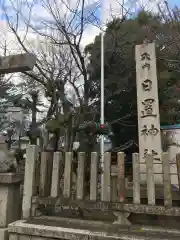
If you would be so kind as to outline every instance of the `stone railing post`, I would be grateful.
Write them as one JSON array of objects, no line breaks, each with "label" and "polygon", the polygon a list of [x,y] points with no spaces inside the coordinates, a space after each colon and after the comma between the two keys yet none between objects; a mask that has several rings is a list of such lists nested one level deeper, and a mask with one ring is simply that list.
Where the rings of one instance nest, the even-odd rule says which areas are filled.
[{"label": "stone railing post", "polygon": [[0,173],[0,240],[7,240],[8,238],[8,233],[7,228],[8,224],[20,219],[21,217],[21,202],[20,185],[23,179],[23,175],[22,174],[14,173]]},{"label": "stone railing post", "polygon": [[31,215],[32,205],[31,201],[32,197],[36,192],[37,191],[36,187],[35,176],[36,165],[39,155],[39,147],[35,145],[29,145],[27,149],[26,158],[25,170],[24,181],[23,195],[22,208],[22,218],[24,219],[28,219]]}]

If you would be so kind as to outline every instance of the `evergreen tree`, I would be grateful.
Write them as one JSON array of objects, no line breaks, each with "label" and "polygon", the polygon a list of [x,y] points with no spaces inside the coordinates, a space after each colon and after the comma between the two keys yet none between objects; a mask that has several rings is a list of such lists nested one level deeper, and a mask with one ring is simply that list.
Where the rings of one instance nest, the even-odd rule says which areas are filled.
[{"label": "evergreen tree", "polygon": [[[172,124],[173,122],[180,123],[179,112],[180,104],[177,104],[177,100],[180,96],[180,92],[176,86],[179,86],[180,72],[175,69],[173,64],[170,65],[168,60],[174,60],[178,58],[178,51],[170,50],[170,46],[172,47],[170,30],[167,31],[167,24],[158,16],[148,12],[141,11],[135,19],[119,19],[117,18],[107,24],[104,38],[105,54],[105,119],[110,124],[113,133],[112,140],[114,146],[119,146],[133,140],[138,144],[137,123],[137,106],[136,81],[135,45],[142,44],[146,38],[149,42],[155,41],[156,45],[158,83],[159,91],[160,115],[162,124]],[[100,35],[96,37],[94,42],[86,47],[86,52],[90,54],[89,75],[89,80],[91,91],[91,99],[97,98],[95,105],[96,109],[100,114],[100,77],[101,73],[100,48]],[[97,122],[101,115],[97,113]],[[168,28],[172,28],[170,24]]]}]

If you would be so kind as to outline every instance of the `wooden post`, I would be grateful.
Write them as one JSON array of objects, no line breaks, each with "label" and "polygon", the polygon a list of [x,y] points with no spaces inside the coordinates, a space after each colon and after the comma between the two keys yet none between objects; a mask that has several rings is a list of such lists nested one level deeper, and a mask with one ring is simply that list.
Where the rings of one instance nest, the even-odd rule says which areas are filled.
[{"label": "wooden post", "polygon": [[51,197],[58,197],[60,190],[60,169],[62,161],[62,153],[60,152],[54,152],[53,161],[52,179],[51,184]]},{"label": "wooden post", "polygon": [[177,168],[178,180],[179,188],[180,190],[180,154],[179,152],[176,156],[176,160]]},{"label": "wooden post", "polygon": [[39,195],[41,196],[45,196],[46,194],[46,190],[47,184],[46,186],[47,180],[47,169],[48,165],[47,160],[47,152],[41,152],[40,168],[40,180]]},{"label": "wooden post", "polygon": [[112,165],[111,168],[111,200],[112,202],[116,202],[119,201],[119,197],[118,186],[117,171],[117,165]]},{"label": "wooden post", "polygon": [[52,173],[52,153],[50,152],[42,152],[41,155],[40,173],[40,187],[39,192],[40,196],[49,196],[50,194],[51,185]]},{"label": "wooden post", "polygon": [[71,194],[71,190],[72,176],[72,152],[66,152],[65,155],[65,163],[64,178],[64,189],[63,193],[64,197],[69,198]]},{"label": "wooden post", "polygon": [[78,155],[78,163],[77,178],[77,186],[76,193],[77,191],[76,197],[77,199],[82,200],[84,197],[84,177],[85,171],[84,173],[85,169],[85,153],[83,152],[79,152]]},{"label": "wooden post", "polygon": [[147,187],[148,203],[150,205],[155,205],[155,187],[153,165],[153,155],[147,155],[146,160],[146,169],[147,173],[146,171],[147,181]]},{"label": "wooden post", "polygon": [[125,200],[125,175],[124,160],[124,153],[122,152],[118,152],[117,159],[117,166],[118,170],[117,172],[118,176],[117,174],[118,180],[118,190],[119,200],[120,202],[124,202]]},{"label": "wooden post", "polygon": [[136,204],[140,204],[140,163],[139,154],[137,153],[133,153],[132,157],[133,165],[133,203]]},{"label": "wooden post", "polygon": [[[125,175],[124,158],[124,154],[123,152],[119,152],[117,156],[117,167],[118,185],[118,189],[119,201],[123,203],[125,200]],[[118,216],[117,217],[117,220],[113,222],[114,224],[125,225],[131,225],[130,220],[129,222],[128,218],[130,214],[131,213],[120,211],[113,211],[114,215]]]},{"label": "wooden post", "polygon": [[52,177],[53,165],[53,154],[55,153],[51,152],[48,152],[48,161],[47,176],[47,195],[50,196],[51,194]]},{"label": "wooden post", "polygon": [[[107,152],[104,155],[104,167],[103,165],[104,172],[103,176],[104,180],[103,178],[103,183],[102,183],[101,183],[102,188],[103,187],[103,194],[101,192],[101,200],[104,201],[110,201],[111,196],[110,189],[110,176],[111,160],[111,153]],[[105,186],[102,186],[102,184],[104,184],[103,185]]]},{"label": "wooden post", "polygon": [[[35,185],[36,191],[37,196],[39,194],[40,180],[40,163],[41,157],[40,159],[40,155],[39,153],[36,161],[35,176],[35,183],[36,187]],[[40,153],[41,149],[39,146],[39,151]]]},{"label": "wooden post", "polygon": [[97,152],[92,152],[91,155],[91,165],[90,182],[90,200],[95,201],[97,200],[97,189],[98,185],[97,187],[98,181],[98,156]]},{"label": "wooden post", "polygon": [[168,153],[163,153],[162,155],[163,171],[163,177],[164,193],[164,205],[167,206],[172,206],[172,197],[171,184],[170,169],[169,158]]},{"label": "wooden post", "polygon": [[22,215],[23,219],[27,219],[30,217],[31,211],[31,200],[34,193],[36,191],[35,186],[35,175],[36,161],[38,157],[39,153],[39,147],[34,145],[29,145],[27,149],[27,155],[25,167],[24,186],[22,209]]}]

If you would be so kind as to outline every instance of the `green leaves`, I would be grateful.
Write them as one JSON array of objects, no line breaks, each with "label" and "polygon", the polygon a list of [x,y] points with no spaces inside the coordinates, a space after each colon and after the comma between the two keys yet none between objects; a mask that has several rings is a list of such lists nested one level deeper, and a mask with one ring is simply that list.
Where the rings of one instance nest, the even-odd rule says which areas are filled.
[{"label": "green leaves", "polygon": [[62,125],[58,120],[54,119],[50,120],[46,123],[46,128],[50,133],[54,133],[59,130],[61,129]]},{"label": "green leaves", "polygon": [[[180,90],[178,93],[177,88],[180,77],[180,72],[178,68],[179,51],[175,50],[172,46],[171,36],[173,29],[165,23],[161,21],[160,17],[144,11],[143,11],[134,19],[125,19],[122,23],[121,19],[114,19],[112,22],[108,23],[104,38],[105,54],[105,120],[112,124],[112,128],[114,141],[115,146],[125,143],[130,140],[137,140],[137,111],[136,80],[135,55],[134,51],[137,44],[142,44],[145,37],[149,40],[156,42],[157,66],[158,79],[159,95],[161,122],[167,124],[172,122],[172,118],[178,121],[178,115],[180,104],[177,104],[177,100],[180,99]],[[90,72],[89,80],[91,83],[91,95],[92,99],[96,97],[97,101],[94,105],[98,112],[95,121],[99,121],[100,117],[100,87],[101,65],[101,59],[100,36],[97,36],[93,44],[86,47],[86,50],[90,55],[89,74]],[[164,110],[164,105],[167,105],[165,112]],[[174,97],[174,101],[169,100]]]},{"label": "green leaves", "polygon": [[108,124],[104,124],[103,127],[100,123],[94,122],[90,122],[82,124],[78,127],[77,132],[83,132],[87,134],[98,135],[105,134],[103,135],[108,135],[109,133],[109,126]]},{"label": "green leaves", "polygon": [[66,115],[60,114],[59,115],[57,119],[52,119],[48,121],[47,121],[46,125],[46,129],[50,132],[52,133],[56,133],[58,131],[64,131],[66,126],[69,122],[70,116],[71,118],[71,113],[70,113]]}]

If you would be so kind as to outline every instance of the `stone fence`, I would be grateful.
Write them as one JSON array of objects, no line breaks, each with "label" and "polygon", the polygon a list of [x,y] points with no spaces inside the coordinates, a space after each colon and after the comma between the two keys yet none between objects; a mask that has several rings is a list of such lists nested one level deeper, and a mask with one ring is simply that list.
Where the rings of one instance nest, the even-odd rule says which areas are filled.
[{"label": "stone fence", "polygon": [[[154,173],[153,155],[148,155],[146,159],[146,175],[147,183],[142,186],[140,177],[140,162],[138,153],[134,153],[132,157],[133,181],[127,186],[125,179],[125,169],[124,152],[117,153],[117,166],[111,166],[111,154],[107,152],[104,157],[103,172],[100,168],[98,153],[94,152],[91,153],[90,179],[89,188],[85,187],[86,161],[86,154],[82,152],[78,152],[78,160],[76,177],[73,176],[73,153],[67,151],[64,156],[59,152],[52,153],[42,152],[40,155],[37,146],[29,146],[27,153],[27,158],[25,172],[24,191],[22,209],[23,219],[31,218],[45,213],[47,209],[51,209],[48,214],[56,214],[64,207],[68,207],[91,210],[112,211],[117,217],[116,221],[120,224],[131,224],[128,218],[129,214],[133,212],[136,213],[151,214],[171,216],[180,216],[180,208],[173,206],[173,200],[174,192],[172,191],[170,171],[170,166],[168,158],[168,153],[162,153],[162,168],[163,184],[160,186],[155,186]],[[161,201],[160,205],[156,205],[157,195],[161,188]],[[129,202],[130,197],[129,191],[132,196],[132,201]],[[179,168],[179,159],[177,159],[177,165]],[[147,198],[147,201],[142,200]],[[89,192],[87,195],[87,188]]]},{"label": "stone fence", "polygon": [[[70,219],[74,213],[76,218],[86,219],[87,211],[91,216],[91,226],[93,226],[93,221],[99,221],[94,225],[99,226],[103,223],[106,227],[105,219],[110,214],[114,216],[111,226],[132,226],[133,222],[129,215],[133,214],[149,216],[168,217],[180,217],[180,198],[179,189],[173,189],[171,183],[171,173],[168,153],[162,153],[162,175],[163,181],[161,185],[157,185],[154,178],[155,172],[152,155],[148,155],[146,159],[146,183],[141,183],[140,162],[138,153],[134,153],[132,157],[132,169],[133,177],[131,183],[126,181],[125,174],[125,156],[123,152],[117,153],[117,164],[111,165],[111,153],[105,153],[104,158],[103,169],[100,164],[98,153],[94,152],[91,153],[89,171],[87,169],[87,155],[83,152],[79,152],[77,158],[74,158],[73,153],[69,152],[64,153],[58,152],[53,153],[40,151],[38,146],[30,145],[27,149],[27,157],[25,169],[24,184],[22,204],[22,215],[20,216],[21,211],[20,184],[23,179],[21,175],[8,173],[0,174],[0,222],[1,226],[0,235],[0,240],[7,239],[7,227],[9,223],[8,231],[11,239],[25,239],[17,236],[25,236],[30,230],[29,235],[34,236],[44,235],[48,228],[35,224],[36,219],[55,219],[63,224],[67,221],[73,225],[75,220]],[[57,230],[59,235],[58,239],[77,239],[77,232],[60,232],[60,226]],[[177,175],[180,184],[180,156],[177,154]],[[66,215],[63,219],[61,213],[67,209],[71,211],[71,215]],[[86,185],[88,171],[89,172],[89,183]],[[21,221],[13,222],[19,219],[23,219]],[[102,239],[92,237],[91,239]],[[115,237],[111,239],[122,239]],[[53,226],[49,228],[56,229]],[[90,239],[85,237],[84,239]]]}]

